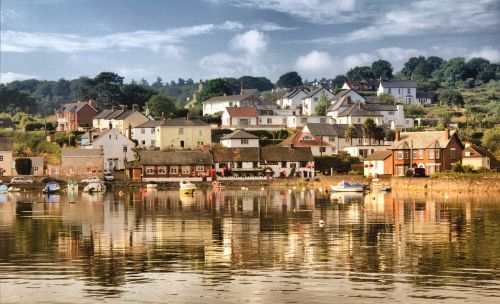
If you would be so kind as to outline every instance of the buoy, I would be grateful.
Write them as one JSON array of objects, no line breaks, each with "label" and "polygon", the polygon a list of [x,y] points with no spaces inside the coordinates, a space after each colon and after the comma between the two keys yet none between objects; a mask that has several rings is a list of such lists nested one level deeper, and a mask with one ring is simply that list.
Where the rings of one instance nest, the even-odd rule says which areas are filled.
[{"label": "buoy", "polygon": [[296,213],[296,209],[294,207],[293,212]]},{"label": "buoy", "polygon": [[245,187],[241,187],[241,190],[245,190]]},{"label": "buoy", "polygon": [[324,227],[325,225],[325,221],[324,220],[320,220],[319,223],[319,227]]},{"label": "buoy", "polygon": [[321,192],[323,192],[323,188],[321,186],[318,190]]}]

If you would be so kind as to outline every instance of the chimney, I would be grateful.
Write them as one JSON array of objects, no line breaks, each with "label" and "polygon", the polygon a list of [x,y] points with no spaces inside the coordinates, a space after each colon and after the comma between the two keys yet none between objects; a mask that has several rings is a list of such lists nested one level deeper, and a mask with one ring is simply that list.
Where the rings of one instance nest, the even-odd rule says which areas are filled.
[{"label": "chimney", "polygon": [[399,129],[396,128],[395,133],[395,140],[396,142],[400,140],[400,133]]},{"label": "chimney", "polygon": [[89,105],[93,107],[95,107],[95,103],[93,99],[90,99],[87,101],[88,105]]},{"label": "chimney", "polygon": [[137,104],[133,104],[132,109],[134,112],[137,111],[139,111],[139,105]]},{"label": "chimney", "polygon": [[210,145],[203,145],[201,149],[203,151],[201,152],[209,153],[210,151]]},{"label": "chimney", "polygon": [[448,128],[445,128],[444,133],[445,131],[445,139],[448,140],[450,139],[450,132]]},{"label": "chimney", "polygon": [[130,122],[128,125],[128,139],[130,140],[132,139],[132,135],[131,137],[132,133],[131,134],[132,128]]},{"label": "chimney", "polygon": [[240,81],[240,95],[243,95],[244,85],[243,87],[243,83],[244,82]]},{"label": "chimney", "polygon": [[145,114],[148,118],[150,116],[150,112],[149,108],[146,108]]},{"label": "chimney", "polygon": [[116,107],[114,104],[111,109],[113,111],[117,110],[116,109]]},{"label": "chimney", "polygon": [[294,144],[292,143],[293,144],[289,144],[289,148],[290,150],[294,149]]}]

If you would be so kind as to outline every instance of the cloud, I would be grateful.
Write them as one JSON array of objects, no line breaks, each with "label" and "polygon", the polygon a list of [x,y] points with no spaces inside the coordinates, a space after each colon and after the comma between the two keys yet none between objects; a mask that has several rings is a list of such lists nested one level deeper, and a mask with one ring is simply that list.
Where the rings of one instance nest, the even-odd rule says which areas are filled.
[{"label": "cloud", "polygon": [[297,29],[294,27],[285,27],[277,24],[273,22],[264,22],[266,23],[257,24],[255,27],[262,31],[285,31]]},{"label": "cloud", "polygon": [[299,56],[296,61],[295,65],[299,71],[314,72],[324,72],[332,68],[333,64],[333,59],[329,54],[325,52],[321,52],[314,50],[309,53],[303,56]]},{"label": "cloud", "polygon": [[242,23],[233,21],[226,21],[218,27],[221,29],[226,30],[240,30],[244,28],[244,26]]},{"label": "cloud", "polygon": [[266,36],[261,32],[257,30],[253,29],[241,34],[236,35],[230,42],[232,48],[236,50],[241,50],[245,51],[248,55],[255,56],[259,55],[266,50],[267,46]]},{"label": "cloud", "polygon": [[12,9],[4,9],[0,10],[0,21],[1,23],[5,23],[9,20],[13,20],[21,18],[21,14]]},{"label": "cloud", "polygon": [[0,73],[0,83],[7,83],[18,80],[37,79],[39,78],[39,76],[12,72],[3,72],[5,73]]},{"label": "cloud", "polygon": [[390,62],[394,61],[399,62],[405,61],[411,57],[426,56],[428,52],[413,48],[406,49],[398,47],[389,47],[387,48],[381,48],[376,51],[380,58],[386,60]]},{"label": "cloud", "polygon": [[457,57],[463,57],[467,59],[478,57],[482,57],[492,62],[500,62],[500,50],[493,48],[490,46],[486,46],[479,49],[470,50],[470,49],[464,47],[450,46],[443,47],[435,46],[431,48],[435,54],[442,57],[446,59]]},{"label": "cloud", "polygon": [[476,32],[484,30],[493,30],[497,28],[500,22],[498,6],[498,0],[480,0],[472,2],[468,0],[443,0],[439,1],[431,0],[414,1],[407,7],[401,7],[402,4],[396,3],[371,24],[341,36],[333,36],[316,39],[314,41],[320,43],[336,44],[337,43],[348,43],[360,41],[380,40],[384,38],[400,36],[414,36],[429,33],[465,33]]}]

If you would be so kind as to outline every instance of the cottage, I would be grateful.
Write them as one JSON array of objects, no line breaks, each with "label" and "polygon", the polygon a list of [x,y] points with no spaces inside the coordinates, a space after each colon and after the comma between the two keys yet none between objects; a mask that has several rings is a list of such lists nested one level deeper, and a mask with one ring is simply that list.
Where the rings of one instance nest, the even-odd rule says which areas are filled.
[{"label": "cottage", "polygon": [[392,168],[393,170],[392,159],[392,150],[381,150],[375,152],[368,156],[363,160],[364,170],[364,177],[377,177],[385,175],[392,175],[393,173]]},{"label": "cottage", "polygon": [[455,163],[462,160],[462,152],[464,148],[460,140],[456,131],[450,131],[447,129],[444,131],[406,132],[400,132],[396,129],[396,138],[390,149],[392,150],[393,156],[393,175],[404,176],[408,170],[416,167],[424,169],[426,174],[430,174],[450,170]]},{"label": "cottage", "polygon": [[65,104],[57,110],[55,114],[57,122],[57,131],[71,131],[80,130],[92,127],[93,118],[97,115],[97,110],[93,106],[93,101],[89,100],[88,102],[84,102],[78,101],[79,102]]},{"label": "cottage", "polygon": [[212,144],[211,133],[211,126],[200,120],[196,119],[192,120],[182,119],[170,119],[164,121],[156,127],[156,147],[163,150],[166,149],[199,149],[205,146],[209,146]]},{"label": "cottage", "polygon": [[216,171],[218,176],[264,176],[263,168],[261,168],[259,164],[260,160],[260,148],[256,147],[213,147],[213,155]]},{"label": "cottage", "polygon": [[298,87],[289,90],[279,99],[277,100],[277,104],[283,109],[293,109],[302,108],[302,99],[309,93],[309,89],[306,87]]},{"label": "cottage", "polygon": [[462,162],[463,165],[469,165],[476,169],[485,168],[491,170],[499,171],[500,167],[500,163],[492,153],[485,149],[481,147],[473,145],[467,144],[465,146]]},{"label": "cottage", "polygon": [[60,176],[80,180],[92,176],[102,177],[104,169],[104,153],[103,149],[98,148],[94,149],[63,149],[61,152],[61,165],[58,174]]},{"label": "cottage", "polygon": [[157,145],[157,141],[156,128],[161,125],[165,121],[159,120],[152,120],[145,123],[132,128],[132,139],[136,140],[138,147],[145,149],[154,149]]},{"label": "cottage", "polygon": [[253,107],[226,107],[222,115],[222,127],[229,128],[242,128],[249,127],[257,125],[257,109]]},{"label": "cottage", "polygon": [[382,94],[388,94],[393,95],[397,102],[410,104],[413,103],[418,103],[416,96],[416,82],[409,80],[385,80],[381,81],[379,87],[377,91],[377,96],[380,96]]},{"label": "cottage", "polygon": [[133,142],[115,129],[110,129],[105,131],[100,135],[91,143],[88,145],[82,147],[86,149],[103,149],[103,168],[110,171],[115,170],[124,170],[127,162],[135,160],[135,156],[133,150],[135,146],[134,142]]},{"label": "cottage", "polygon": [[419,104],[424,105],[432,105],[433,95],[431,92],[417,92],[416,94],[416,98]]},{"label": "cottage", "polygon": [[310,116],[315,114],[316,109],[316,105],[317,105],[322,95],[323,95],[329,100],[334,97],[334,94],[327,89],[322,86],[319,86],[319,87],[312,89],[307,95],[303,97],[302,102],[302,114]]},{"label": "cottage", "polygon": [[137,180],[162,182],[165,181],[178,181],[183,180],[200,181],[205,177],[212,176],[216,173],[213,169],[214,162],[211,154],[207,152],[197,151],[148,151],[144,150],[139,152],[139,160],[133,169],[131,175],[133,179]]},{"label": "cottage", "polygon": [[220,138],[220,142],[223,146],[228,147],[259,147],[259,137],[249,133],[242,130],[237,130],[232,133],[224,135]]},{"label": "cottage", "polygon": [[141,113],[136,106],[133,110],[121,109],[118,110],[114,109],[109,110],[105,110],[95,116],[92,122],[94,129],[99,131],[109,129],[117,129],[119,133],[129,137],[129,128],[134,128],[139,125],[143,124],[151,120],[150,116]]},{"label": "cottage", "polygon": [[234,107],[256,107],[262,103],[261,99],[251,94],[247,94],[243,95],[228,95],[213,97],[203,102],[202,103],[204,116],[208,115],[212,115],[216,114],[221,113],[227,108]]},{"label": "cottage", "polygon": [[13,158],[13,138],[11,137],[0,137],[0,176],[11,176],[12,174]]},{"label": "cottage", "polygon": [[270,168],[273,172],[275,177],[291,177],[314,178],[314,158],[310,148],[283,147],[275,146],[261,148],[261,157],[260,164],[266,168]]}]

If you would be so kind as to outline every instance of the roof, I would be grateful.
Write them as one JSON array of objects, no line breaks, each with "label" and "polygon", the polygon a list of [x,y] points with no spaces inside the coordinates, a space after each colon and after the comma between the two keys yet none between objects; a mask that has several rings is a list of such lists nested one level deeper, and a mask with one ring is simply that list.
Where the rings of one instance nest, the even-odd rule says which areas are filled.
[{"label": "roof", "polygon": [[101,149],[62,149],[61,153],[61,157],[88,157],[103,156],[103,150]]},{"label": "roof", "polygon": [[334,125],[321,123],[308,123],[305,125],[311,134],[320,136],[337,136],[337,128],[334,127]]},{"label": "roof", "polygon": [[254,107],[227,107],[226,110],[231,117],[257,117],[257,109]]},{"label": "roof", "polygon": [[[399,141],[396,141],[392,144],[391,149],[408,149],[412,148],[416,149],[435,148],[445,148],[456,133],[456,131],[450,131],[449,139],[446,139],[445,133],[448,131],[424,131],[420,132],[401,132]],[[456,136],[458,141],[458,136]]]},{"label": "roof", "polygon": [[209,126],[208,124],[198,119],[189,120],[187,119],[180,118],[176,119],[169,119],[164,121],[159,125],[164,126]]},{"label": "roof", "polygon": [[139,159],[138,164],[141,165],[213,165],[214,163],[213,159],[211,154],[207,152],[197,151],[153,151],[143,150],[139,152]]},{"label": "roof", "polygon": [[264,161],[274,162],[281,161],[290,161],[294,162],[307,161],[314,161],[314,158],[310,148],[309,147],[305,148],[294,148],[275,146],[265,147],[261,148],[261,159]]},{"label": "roof", "polygon": [[214,147],[213,152],[214,161],[217,163],[224,162],[256,162],[260,160],[259,151],[260,148],[256,147],[231,148],[225,147]]},{"label": "roof", "polygon": [[433,97],[433,96],[432,92],[418,92],[417,91],[416,96],[417,99],[422,98],[432,99]]},{"label": "roof", "polygon": [[14,129],[15,128],[15,124],[13,122],[10,118],[0,118],[0,128],[10,128]]},{"label": "roof", "polygon": [[365,109],[369,110],[370,111],[397,111],[397,107],[396,105],[377,103],[373,103],[369,104],[366,104],[364,105]]},{"label": "roof", "polygon": [[260,91],[258,89],[252,88],[254,89],[243,89],[241,93],[243,94],[241,95],[253,95],[257,97],[260,96]]},{"label": "roof", "polygon": [[303,97],[303,99],[310,98],[312,97],[323,90],[329,91],[327,89],[321,86],[318,87],[313,89],[307,94],[307,95]]},{"label": "roof", "polygon": [[304,92],[306,94],[308,93],[308,89],[304,87],[298,87],[291,89],[289,92],[282,96],[282,99],[292,98],[296,95],[301,92]]},{"label": "roof", "polygon": [[118,110],[104,110],[100,113],[95,116],[94,119],[102,119],[113,120],[111,119],[118,120],[123,120],[125,119],[136,112],[140,113],[140,114],[145,116],[144,114],[139,111],[133,110],[126,110],[120,109]]},{"label": "roof", "polygon": [[162,124],[164,122],[161,120],[152,120],[142,124],[135,127],[133,128],[154,128]]},{"label": "roof", "polygon": [[278,144],[278,146],[285,147],[290,147],[290,145],[293,145],[293,147],[308,147],[331,146],[330,144],[323,140],[320,142],[319,136],[315,136],[311,134],[312,136],[312,140],[304,139],[304,136],[309,135],[309,133],[301,132],[299,132],[292,135]]},{"label": "roof", "polygon": [[338,117],[353,116],[384,116],[380,114],[367,108],[366,108],[364,104],[358,102],[358,103],[354,104],[350,106],[341,113],[338,114]]},{"label": "roof", "polygon": [[11,137],[0,137],[0,151],[12,151],[13,145],[13,138]]},{"label": "roof", "polygon": [[[58,113],[65,112],[77,112],[81,110],[85,105],[88,105],[88,103],[84,102],[76,102],[74,103],[68,103],[61,106],[62,107],[57,110]],[[95,112],[97,112],[93,107],[89,105]]]},{"label": "roof", "polygon": [[94,119],[103,119],[110,115],[110,114],[115,111],[113,110],[104,110],[100,113],[98,113],[95,117],[94,115]]},{"label": "roof", "polygon": [[393,155],[391,150],[379,150],[381,151],[376,151],[371,154],[363,159],[365,161],[369,161],[384,160]]},{"label": "roof", "polygon": [[245,99],[251,97],[258,99],[260,99],[259,98],[251,94],[241,94],[237,95],[232,95],[216,96],[209,99],[201,103],[212,103],[221,102],[236,101],[240,101]]},{"label": "roof", "polygon": [[500,168],[500,161],[496,159],[496,157],[490,152],[486,149],[482,147],[474,145],[465,148],[463,152],[468,151],[473,153],[473,155],[469,156],[463,156],[463,158],[485,157],[491,158],[490,159],[490,168],[493,169]]},{"label": "roof", "polygon": [[382,87],[387,88],[416,88],[417,86],[415,81],[409,80],[385,80],[381,82]]},{"label": "roof", "polygon": [[237,130],[232,133],[228,134],[225,135],[220,138],[221,140],[230,139],[259,139],[259,137],[249,133],[242,130]]}]

